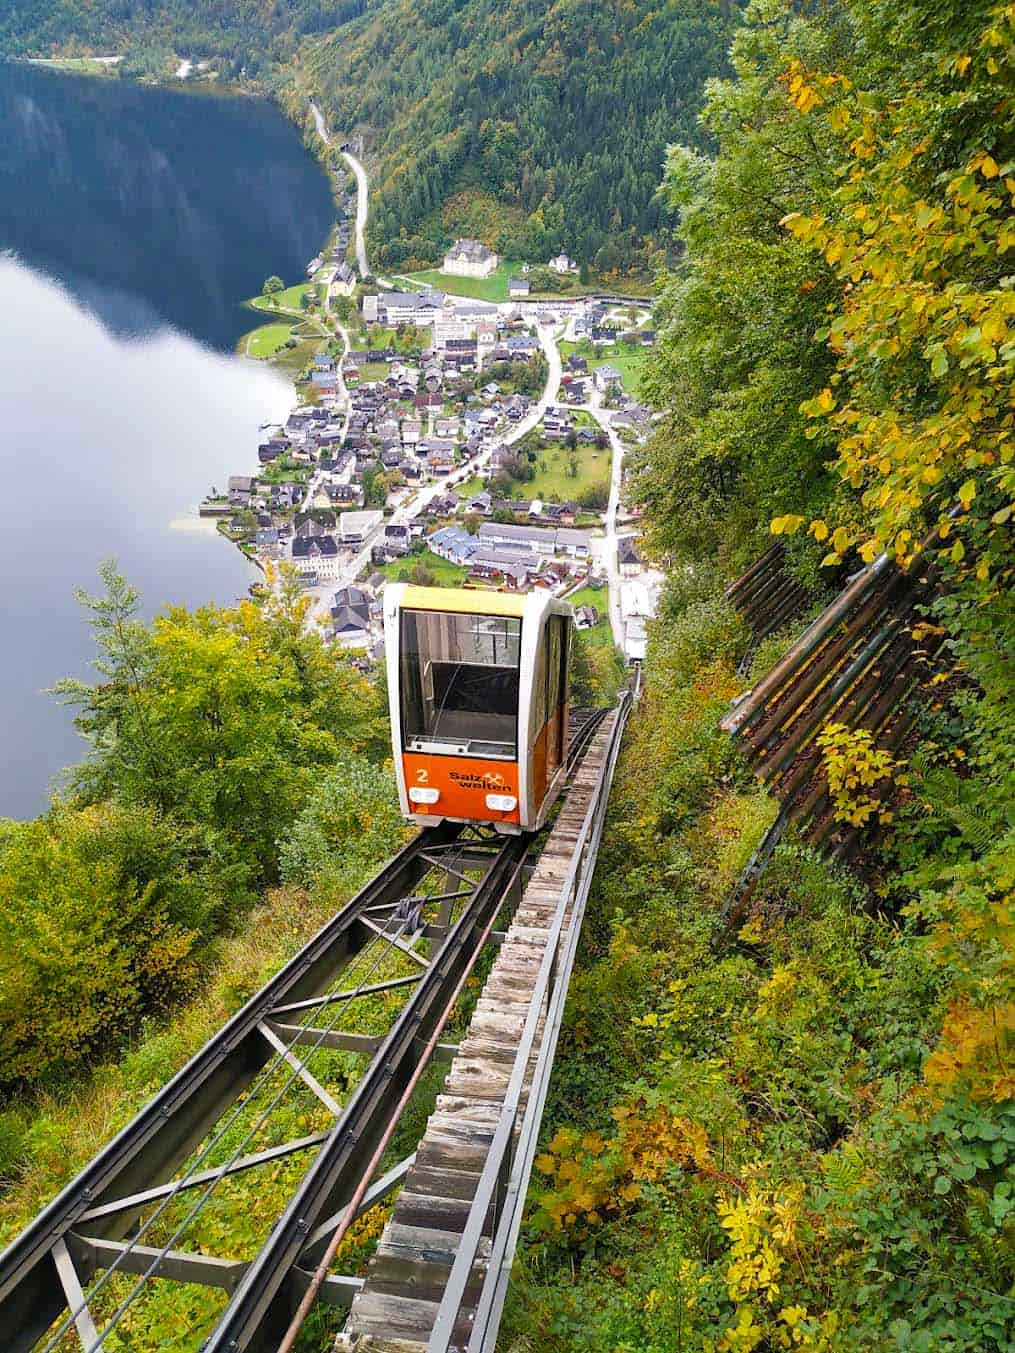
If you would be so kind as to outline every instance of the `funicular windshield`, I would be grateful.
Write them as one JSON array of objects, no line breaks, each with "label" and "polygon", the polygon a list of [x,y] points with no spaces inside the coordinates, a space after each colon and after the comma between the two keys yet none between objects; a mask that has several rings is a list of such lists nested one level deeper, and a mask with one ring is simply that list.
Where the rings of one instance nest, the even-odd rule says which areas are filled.
[{"label": "funicular windshield", "polygon": [[518,716],[521,621],[517,618],[455,613],[406,610],[401,615],[401,718],[405,750],[516,760]]}]

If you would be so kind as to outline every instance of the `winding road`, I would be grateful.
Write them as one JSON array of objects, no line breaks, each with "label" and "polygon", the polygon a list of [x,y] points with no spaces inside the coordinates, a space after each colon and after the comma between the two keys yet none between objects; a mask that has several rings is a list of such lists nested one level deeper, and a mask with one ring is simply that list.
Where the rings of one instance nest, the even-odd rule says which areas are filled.
[{"label": "winding road", "polygon": [[617,520],[622,482],[623,445],[613,426],[609,413],[602,408],[598,392],[594,392],[588,409],[606,433],[610,443],[612,455],[609,499],[604,523],[603,562],[607,574],[609,617],[615,645],[622,651],[626,651],[625,628],[622,611],[617,527]]},{"label": "winding road", "polygon": [[343,151],[343,156],[352,169],[357,181],[357,204],[355,224],[355,247],[361,279],[365,279],[369,274],[369,270],[365,242],[365,232],[368,216],[368,179],[362,163],[349,151]]},{"label": "winding road", "polygon": [[[357,261],[361,279],[365,279],[369,273],[369,269],[365,241],[365,232],[369,209],[368,202],[369,182],[364,166],[350,151],[343,149],[341,153],[354,174],[357,184],[357,203],[355,223],[355,246]],[[331,137],[322,113],[314,101],[310,99],[309,104],[318,134],[326,146],[331,144]]]}]

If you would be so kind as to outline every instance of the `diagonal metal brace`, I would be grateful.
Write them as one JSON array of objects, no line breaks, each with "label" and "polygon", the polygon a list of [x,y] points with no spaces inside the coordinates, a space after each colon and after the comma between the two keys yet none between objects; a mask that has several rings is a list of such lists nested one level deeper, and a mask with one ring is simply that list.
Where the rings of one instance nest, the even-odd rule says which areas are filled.
[{"label": "diagonal metal brace", "polygon": [[309,1071],[305,1062],[298,1058],[274,1032],[263,1019],[256,1024],[259,1031],[288,1065],[294,1070],[302,1081],[329,1110],[337,1118],[341,1116],[342,1107]]}]

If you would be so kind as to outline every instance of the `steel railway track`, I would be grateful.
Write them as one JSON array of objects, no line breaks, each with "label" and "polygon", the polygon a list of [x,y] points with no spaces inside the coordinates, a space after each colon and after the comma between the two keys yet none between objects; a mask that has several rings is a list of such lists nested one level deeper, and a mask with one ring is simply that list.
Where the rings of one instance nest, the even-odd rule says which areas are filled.
[{"label": "steel railway track", "polygon": [[[261,991],[256,994],[54,1200],[0,1257],[0,1323],[5,1351],[102,1349],[113,1334],[136,1341],[136,1319],[152,1280],[194,1283],[222,1291],[224,1306],[202,1347],[207,1350],[275,1349],[311,1279],[311,1273],[345,1216],[363,1167],[419,1074],[421,1050],[431,1051],[450,993],[458,989],[505,904],[517,901],[531,840],[445,824],[422,832],[399,852]],[[296,1160],[307,1163],[285,1209],[251,1259],[212,1254],[193,1239],[203,1211],[221,1200],[221,1188],[240,1173],[274,1168]],[[575,711],[569,727],[569,767],[575,767],[607,711]],[[399,1185],[413,1162],[410,1156],[370,1183],[354,1212],[362,1214]],[[361,1285],[359,1279],[327,1276],[317,1299],[347,1307]],[[343,1104],[332,1091],[336,1054],[345,1081],[352,1058],[369,1059]],[[278,1129],[302,1109],[320,1128],[294,1137]],[[398,994],[407,997],[385,1032],[377,1032],[377,1022]],[[437,1044],[435,1057],[449,1061],[456,1048]]]}]

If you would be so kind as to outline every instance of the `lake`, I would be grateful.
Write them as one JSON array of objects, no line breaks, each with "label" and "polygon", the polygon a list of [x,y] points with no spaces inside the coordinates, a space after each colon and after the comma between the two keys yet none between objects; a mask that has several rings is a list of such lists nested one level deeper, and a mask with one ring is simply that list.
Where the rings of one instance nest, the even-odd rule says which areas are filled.
[{"label": "lake", "polygon": [[62,675],[88,676],[93,649],[73,589],[96,590],[98,564],[111,556],[142,595],[148,615],[166,604],[231,603],[255,576],[237,551],[196,518],[196,505],[210,487],[255,467],[259,425],[283,417],[293,400],[292,385],[281,374],[232,355],[237,339],[257,321],[241,304],[273,272],[294,283],[323,242],[335,215],[327,180],[292,126],[267,102],[135,87],[117,80],[67,76],[33,67],[0,63],[0,289],[7,320],[0,332],[0,460],[5,488],[0,550],[5,659],[0,666],[0,816],[29,817],[44,809],[55,775],[84,754],[68,713],[42,691]]}]

